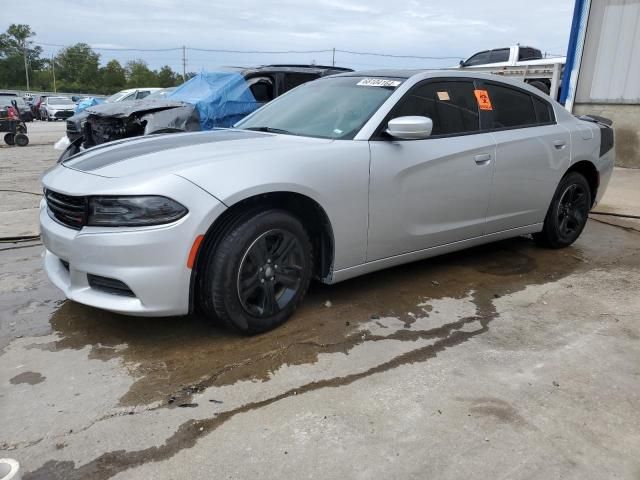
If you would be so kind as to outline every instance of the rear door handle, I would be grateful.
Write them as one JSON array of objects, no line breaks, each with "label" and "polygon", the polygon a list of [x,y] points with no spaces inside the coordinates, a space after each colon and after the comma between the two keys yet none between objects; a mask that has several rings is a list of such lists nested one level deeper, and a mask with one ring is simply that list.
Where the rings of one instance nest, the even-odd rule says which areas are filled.
[{"label": "rear door handle", "polygon": [[474,161],[479,165],[484,165],[490,162],[492,156],[488,153],[483,153],[485,154],[479,154],[474,156]]},{"label": "rear door handle", "polygon": [[553,142],[555,148],[559,150],[563,149],[566,145],[566,141],[561,140],[557,140]]}]

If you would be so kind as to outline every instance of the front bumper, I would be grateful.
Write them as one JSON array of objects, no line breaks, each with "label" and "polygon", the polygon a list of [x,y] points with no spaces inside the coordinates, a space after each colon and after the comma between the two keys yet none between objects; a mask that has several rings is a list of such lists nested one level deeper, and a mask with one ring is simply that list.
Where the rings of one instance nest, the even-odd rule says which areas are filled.
[{"label": "front bumper", "polygon": [[53,120],[58,119],[65,119],[69,118],[74,115],[74,111],[72,110],[56,110],[50,109],[52,110],[47,110],[46,115],[49,118]]},{"label": "front bumper", "polygon": [[[200,198],[196,198],[194,204],[203,207],[191,209],[185,217],[171,224],[153,227],[127,228],[107,228],[85,227],[78,231],[62,225],[50,217],[44,199],[41,204],[40,213],[41,238],[45,247],[44,268],[51,282],[65,293],[67,298],[91,306],[119,313],[141,316],[162,316],[189,314],[191,271],[187,266],[189,251],[197,235],[206,233],[207,228],[226,207],[200,189]],[[124,283],[131,291],[133,295],[121,295],[110,290],[90,285],[88,274],[98,276]]]}]

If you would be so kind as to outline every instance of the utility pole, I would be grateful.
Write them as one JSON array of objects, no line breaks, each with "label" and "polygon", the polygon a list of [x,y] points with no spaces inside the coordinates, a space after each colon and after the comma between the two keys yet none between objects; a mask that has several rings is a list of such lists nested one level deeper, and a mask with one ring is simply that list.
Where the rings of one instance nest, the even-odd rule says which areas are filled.
[{"label": "utility pole", "polygon": [[183,73],[183,82],[186,82],[186,61],[187,63],[186,54],[186,48],[183,44],[182,51],[183,51],[182,55]]},{"label": "utility pole", "polygon": [[25,68],[26,84],[27,91],[31,90],[30,89],[29,80],[28,68],[27,53],[26,44],[26,40],[24,40],[22,44],[23,49],[24,63]]},{"label": "utility pole", "polygon": [[55,65],[54,54],[52,54],[51,58],[51,62],[53,78],[53,83],[54,93],[57,93],[56,84],[55,69]]},{"label": "utility pole", "polygon": [[335,52],[336,50],[334,46],[332,53],[332,66],[335,66]]}]

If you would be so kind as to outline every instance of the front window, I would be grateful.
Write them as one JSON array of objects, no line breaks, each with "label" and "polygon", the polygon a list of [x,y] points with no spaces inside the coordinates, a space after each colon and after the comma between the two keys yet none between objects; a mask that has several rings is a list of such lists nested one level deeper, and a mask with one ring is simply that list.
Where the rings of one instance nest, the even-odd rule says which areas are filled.
[{"label": "front window", "polygon": [[336,139],[352,139],[377,110],[401,83],[403,79],[392,78],[349,77],[326,78],[303,84],[285,95],[277,98],[234,126],[238,128],[312,137]]}]

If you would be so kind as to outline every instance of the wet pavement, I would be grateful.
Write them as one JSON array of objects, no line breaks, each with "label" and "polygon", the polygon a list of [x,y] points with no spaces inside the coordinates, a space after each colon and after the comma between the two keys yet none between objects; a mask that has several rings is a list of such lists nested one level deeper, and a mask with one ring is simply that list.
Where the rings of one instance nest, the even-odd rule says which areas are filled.
[{"label": "wet pavement", "polygon": [[197,316],[151,319],[120,316],[63,300],[40,271],[40,244],[0,245],[0,405],[5,421],[0,433],[0,455],[20,459],[26,471],[24,479],[210,478],[212,470],[226,478],[305,476],[324,478],[416,477],[459,478],[469,472],[481,478],[555,478],[636,478],[640,473],[640,299],[636,296],[640,277],[640,234],[591,221],[576,246],[560,251],[537,249],[529,238],[517,238],[368,275],[333,286],[314,284],[303,306],[289,322],[273,332],[253,337],[241,337]]}]

